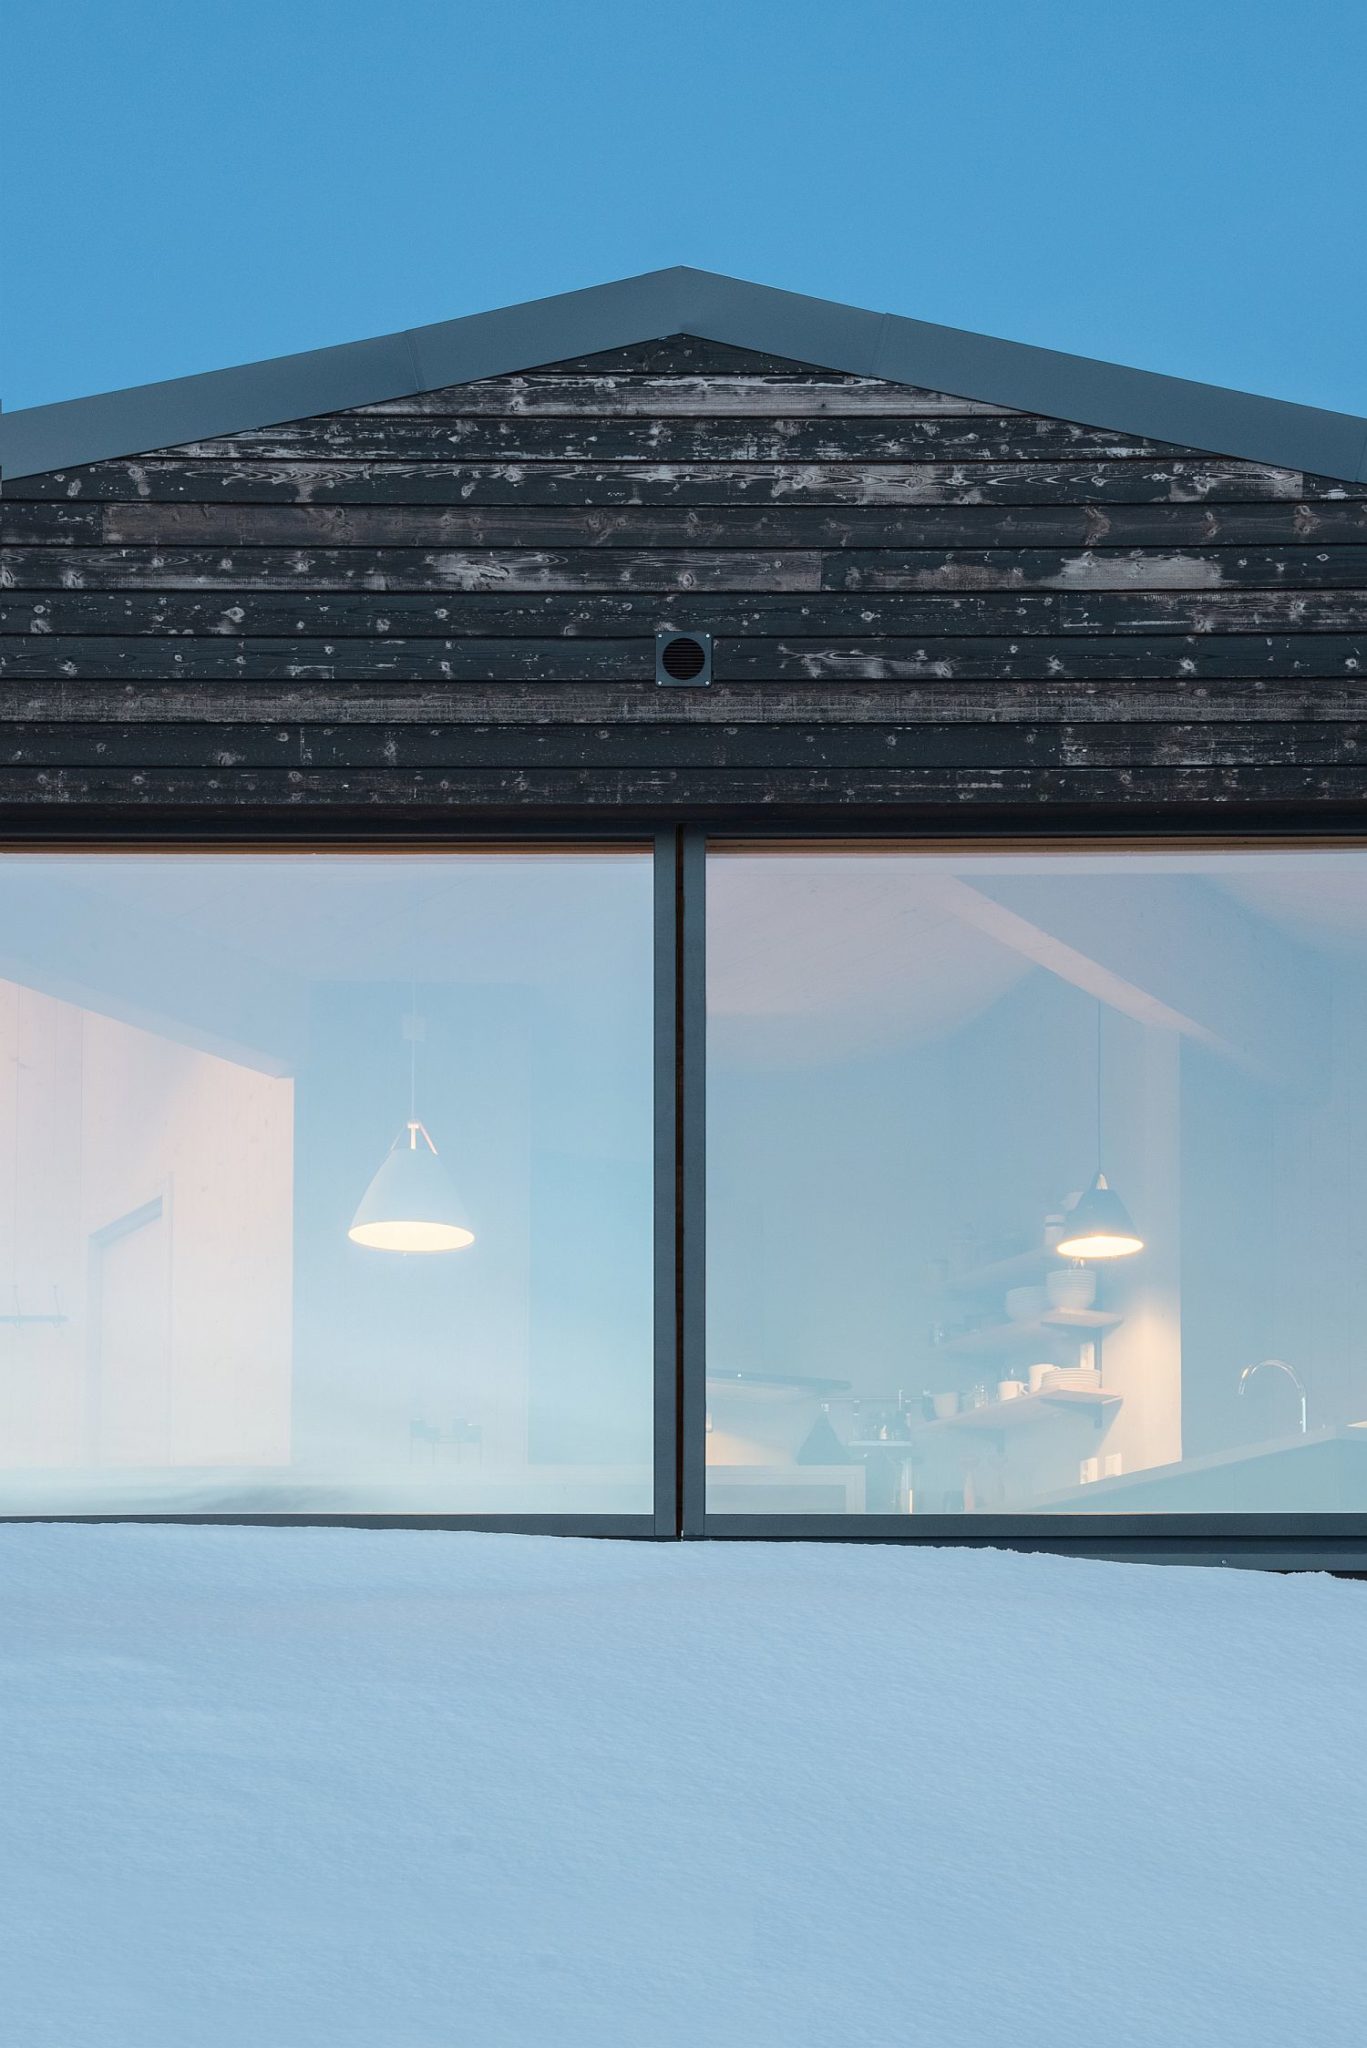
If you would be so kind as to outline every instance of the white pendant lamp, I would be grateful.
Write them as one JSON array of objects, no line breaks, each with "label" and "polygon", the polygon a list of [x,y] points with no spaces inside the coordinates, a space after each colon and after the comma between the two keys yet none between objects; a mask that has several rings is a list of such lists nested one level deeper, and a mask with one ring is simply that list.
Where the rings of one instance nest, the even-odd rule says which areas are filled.
[{"label": "white pendant lamp", "polygon": [[[1122,1200],[1109,1185],[1100,1165],[1089,1188],[1080,1196],[1066,1219],[1065,1232],[1053,1248],[1059,1255],[1080,1260],[1105,1260],[1133,1255],[1144,1249],[1144,1241],[1137,1231]],[[1096,1079],[1096,1127],[1098,1163],[1102,1152],[1102,1005],[1097,1004]]]},{"label": "white pendant lamp", "polygon": [[416,1116],[416,1042],[423,1033],[423,1021],[415,1016],[405,1019],[405,1034],[410,1042],[410,1112],[408,1120],[366,1188],[347,1233],[354,1243],[383,1251],[424,1254],[457,1250],[474,1242],[474,1233],[466,1224],[456,1191],[426,1127]]},{"label": "white pendant lamp", "polygon": [[1131,1255],[1144,1249],[1144,1241],[1138,1234],[1124,1204],[1109,1186],[1103,1173],[1098,1172],[1091,1185],[1079,1198],[1067,1220],[1065,1235],[1054,1247],[1061,1256],[1085,1260],[1108,1259]]}]

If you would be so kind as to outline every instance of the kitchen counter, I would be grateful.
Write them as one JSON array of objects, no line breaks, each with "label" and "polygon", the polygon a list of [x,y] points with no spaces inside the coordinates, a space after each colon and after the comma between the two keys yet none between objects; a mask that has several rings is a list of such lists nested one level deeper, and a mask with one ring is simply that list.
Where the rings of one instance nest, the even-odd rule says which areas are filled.
[{"label": "kitchen counter", "polygon": [[1367,1427],[1367,1423],[1341,1425],[1252,1444],[1132,1472],[1032,1499],[1030,1511],[1141,1512],[1147,1511],[1281,1513],[1367,1511]]}]

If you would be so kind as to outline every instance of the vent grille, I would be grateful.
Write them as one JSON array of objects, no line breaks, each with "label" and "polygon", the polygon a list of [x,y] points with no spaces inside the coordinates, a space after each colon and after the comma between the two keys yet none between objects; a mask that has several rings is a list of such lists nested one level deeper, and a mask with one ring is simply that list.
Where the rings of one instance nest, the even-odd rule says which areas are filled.
[{"label": "vent grille", "polygon": [[706,686],[711,680],[712,643],[710,634],[681,634],[664,631],[657,634],[657,683],[681,686]]}]

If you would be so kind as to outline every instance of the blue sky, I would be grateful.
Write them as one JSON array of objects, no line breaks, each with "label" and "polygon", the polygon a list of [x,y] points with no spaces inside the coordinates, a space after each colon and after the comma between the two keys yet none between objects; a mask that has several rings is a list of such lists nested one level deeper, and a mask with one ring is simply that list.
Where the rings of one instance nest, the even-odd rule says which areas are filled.
[{"label": "blue sky", "polygon": [[935,0],[248,0],[0,0],[5,188],[0,390],[6,409],[341,341],[683,261],[837,299],[1328,406],[1367,412],[1363,175],[1357,132],[1367,55],[1367,0]]}]

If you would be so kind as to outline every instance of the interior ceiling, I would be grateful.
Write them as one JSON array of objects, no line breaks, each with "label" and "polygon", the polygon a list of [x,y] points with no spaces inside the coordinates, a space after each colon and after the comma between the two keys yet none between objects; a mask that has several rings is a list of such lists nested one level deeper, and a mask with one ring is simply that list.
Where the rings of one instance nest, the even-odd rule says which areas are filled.
[{"label": "interior ceiling", "polygon": [[176,930],[304,982],[533,983],[620,977],[645,944],[651,897],[649,859],[554,855],[470,856],[454,858],[222,857],[107,859],[70,863],[64,879],[84,895],[166,923],[169,939]]},{"label": "interior ceiling", "polygon": [[727,1056],[805,1061],[933,1038],[984,1009],[1032,970],[1032,963],[970,926],[936,901],[936,874],[912,860],[722,858],[714,864],[709,885],[707,978],[710,1033],[715,1049]]},{"label": "interior ceiling", "polygon": [[1219,876],[1221,888],[1296,942],[1341,955],[1367,958],[1367,853],[1298,857],[1242,874],[1234,870]]},{"label": "interior ceiling", "polygon": [[[293,985],[314,982],[522,983],[561,986],[608,981],[630,986],[642,977],[651,888],[648,858],[544,853],[417,857],[257,856],[50,858],[15,864],[41,870],[116,915],[122,906],[147,929],[163,923],[170,955],[189,938],[221,959],[235,955]],[[959,858],[785,853],[782,857],[718,854],[709,869],[708,996],[713,1051],[733,1060],[802,1064],[930,1041],[981,1013],[1037,968],[1030,958],[958,915],[944,877],[990,885],[992,874],[1048,867],[1049,855]],[[1068,872],[1194,873],[1302,947],[1367,959],[1367,852],[1067,855]],[[61,953],[61,929],[51,930],[52,957]]]}]

